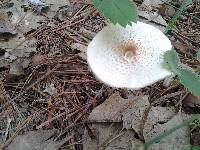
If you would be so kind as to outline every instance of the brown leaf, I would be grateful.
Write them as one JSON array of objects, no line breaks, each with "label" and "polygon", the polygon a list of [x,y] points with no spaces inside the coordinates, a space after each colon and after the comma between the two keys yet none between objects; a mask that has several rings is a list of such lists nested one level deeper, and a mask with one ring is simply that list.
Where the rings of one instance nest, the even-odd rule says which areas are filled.
[{"label": "brown leaf", "polygon": [[[183,123],[184,119],[188,118],[189,116],[185,114],[180,112],[167,121],[168,122],[162,121],[156,121],[156,118],[152,115],[154,115],[151,111],[149,114],[153,117],[151,121],[150,117],[145,124],[143,136],[144,136],[145,142],[149,141],[157,136],[182,123]],[[186,126],[175,131],[171,134],[162,139],[161,140],[159,143],[156,143],[152,145],[147,149],[149,150],[173,150],[177,150],[181,149],[183,145],[191,144],[190,143],[190,137],[189,128],[190,127]],[[160,113],[164,114],[165,112],[162,111],[162,108]],[[158,120],[160,117],[158,114],[157,118]],[[169,111],[168,109],[169,113],[172,113]]]},{"label": "brown leaf", "polygon": [[[89,121],[96,122],[121,122],[122,120],[122,116],[127,113],[128,110],[136,108],[145,106],[149,104],[147,96],[140,97],[136,97],[136,96],[130,94],[128,98],[129,99],[124,99],[120,96],[119,92],[116,92],[108,98],[105,102],[98,106],[94,109],[93,110],[88,118]],[[125,118],[124,119],[125,121]]]},{"label": "brown leaf", "polygon": [[162,16],[166,16],[170,17],[174,16],[175,12],[176,12],[174,8],[172,6],[168,5],[162,5],[159,9],[159,11]]},{"label": "brown leaf", "polygon": [[21,135],[17,136],[14,140],[6,149],[7,150],[56,150],[62,145],[66,142],[64,141],[53,141],[53,139],[51,137],[55,134],[56,130],[39,130],[37,131],[31,131],[23,135]]},{"label": "brown leaf", "polygon": [[136,149],[135,146],[143,143],[139,140],[135,138],[135,132],[132,130],[126,130],[120,131],[122,130],[122,126],[119,123],[113,124],[112,125],[107,123],[94,123],[92,126],[92,127],[95,131],[97,134],[98,135],[94,138],[91,138],[87,130],[85,130],[84,137],[83,146],[83,150],[96,150],[103,149],[104,146],[104,150],[118,150],[116,149],[123,150]]},{"label": "brown leaf", "polygon": [[200,107],[200,98],[197,97],[189,93],[183,101],[183,103],[185,106],[192,107]]}]

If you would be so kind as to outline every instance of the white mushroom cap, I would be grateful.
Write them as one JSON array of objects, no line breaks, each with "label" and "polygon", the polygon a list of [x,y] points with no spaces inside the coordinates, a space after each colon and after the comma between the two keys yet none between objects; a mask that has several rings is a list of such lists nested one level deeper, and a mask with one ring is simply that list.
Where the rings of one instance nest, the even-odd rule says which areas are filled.
[{"label": "white mushroom cap", "polygon": [[109,85],[115,87],[138,89],[152,84],[166,77],[171,75],[172,73],[164,68],[162,64],[165,52],[172,49],[171,41],[158,29],[150,25],[141,22],[137,22],[137,24],[132,22],[132,26],[128,26],[124,28],[119,25],[115,25],[111,24],[103,28],[93,39],[89,45],[87,49],[87,58],[89,65],[94,73],[100,80]]}]

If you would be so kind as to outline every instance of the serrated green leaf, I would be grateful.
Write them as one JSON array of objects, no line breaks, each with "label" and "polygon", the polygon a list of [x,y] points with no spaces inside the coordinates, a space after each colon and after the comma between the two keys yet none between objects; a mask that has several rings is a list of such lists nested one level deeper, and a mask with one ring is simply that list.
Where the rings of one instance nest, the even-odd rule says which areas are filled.
[{"label": "serrated green leaf", "polygon": [[200,61],[200,49],[197,53],[197,60]]},{"label": "serrated green leaf", "polygon": [[198,96],[200,97],[200,78],[196,73],[189,69],[185,68],[178,68],[178,76],[180,80],[180,81],[193,95]]},{"label": "serrated green leaf", "polygon": [[165,62],[171,70],[175,73],[177,73],[177,69],[179,64],[180,64],[180,60],[178,56],[178,55],[175,50],[169,50],[171,51],[167,51],[164,55],[164,58]]},{"label": "serrated green leaf", "polygon": [[179,57],[176,51],[174,50],[169,50],[171,51],[167,51],[164,56],[165,63],[169,66],[170,70],[174,72],[179,77],[181,84],[183,84],[192,94],[196,96],[200,96],[200,78],[192,69],[192,68],[187,67],[182,67],[181,64]]},{"label": "serrated green leaf", "polygon": [[124,27],[128,24],[131,25],[131,22],[137,22],[138,19],[137,8],[133,1],[129,0],[93,0],[93,3],[96,8],[107,18],[114,24],[118,23],[122,26]]}]

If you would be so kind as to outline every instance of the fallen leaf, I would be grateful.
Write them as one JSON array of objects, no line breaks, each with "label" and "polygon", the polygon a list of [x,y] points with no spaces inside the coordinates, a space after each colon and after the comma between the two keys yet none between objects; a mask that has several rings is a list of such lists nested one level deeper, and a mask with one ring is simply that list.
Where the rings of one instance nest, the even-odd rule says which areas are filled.
[{"label": "fallen leaf", "polygon": [[6,41],[15,36],[17,33],[15,30],[15,28],[10,24],[8,20],[9,20],[7,13],[4,11],[0,10],[0,41],[2,40],[6,40]]},{"label": "fallen leaf", "polygon": [[145,111],[150,105],[149,100],[148,102],[148,98],[149,97],[145,96],[138,101],[137,102],[134,106],[135,107],[130,107],[127,111],[123,113],[122,117],[123,123],[123,128],[128,129],[132,129],[139,134],[140,132],[142,121],[143,116]]},{"label": "fallen leaf", "polygon": [[140,16],[140,21],[145,22],[154,26],[161,30],[163,33],[167,24],[166,22],[159,13],[154,11],[155,6],[156,8],[162,6],[160,5],[164,3],[164,1],[156,0],[144,0],[142,4],[143,5],[140,5],[138,9],[139,9],[138,15]]},{"label": "fallen leaf", "polygon": [[65,143],[65,140],[61,141],[53,141],[53,138],[50,138],[54,135],[55,135],[56,130],[39,130],[37,131],[30,131],[27,133],[26,134],[17,136],[14,140],[6,149],[7,150],[56,150],[62,145]]},{"label": "fallen leaf", "polygon": [[199,97],[192,95],[190,92],[185,98],[183,101],[183,103],[185,106],[192,107],[200,107],[200,98],[197,98]]},{"label": "fallen leaf", "polygon": [[15,61],[11,63],[10,62],[10,67],[9,74],[14,75],[23,75],[24,73],[24,69],[27,68],[30,62],[30,59],[28,58],[24,58],[22,59],[18,59]]},{"label": "fallen leaf", "polygon": [[27,40],[25,38],[22,34],[19,34],[13,38],[9,39],[9,41],[2,41],[1,43],[1,47],[5,52],[0,58],[0,68],[3,67],[10,68],[10,73],[18,75],[23,74],[23,70],[22,69],[26,68],[27,65],[27,68],[30,62],[29,58],[31,53],[36,51],[36,47],[32,46],[35,41],[35,39]]},{"label": "fallen leaf", "polygon": [[[172,110],[170,110],[166,111],[160,110],[156,113],[153,111],[150,112],[149,116],[144,128],[143,134],[145,141],[146,142],[150,141],[153,138],[157,136],[182,123],[187,117],[187,115],[183,113],[180,113],[180,112],[167,121],[166,119],[172,115],[173,114]],[[190,144],[190,136],[189,127],[183,127],[175,131],[169,135],[162,139],[157,143],[152,145],[147,149],[150,150],[173,150],[180,150],[180,148],[184,145]],[[162,114],[161,116],[165,115],[165,112],[167,117],[167,118],[163,120],[157,113]]]},{"label": "fallen leaf", "polygon": [[57,11],[62,7],[71,5],[69,4],[71,3],[67,0],[55,0],[57,1],[53,0],[45,0],[45,4],[47,4],[48,5],[48,7],[49,5],[51,10],[56,12]]},{"label": "fallen leaf", "polygon": [[[89,114],[88,120],[92,122],[122,122],[122,116],[130,109],[132,109],[142,105],[144,105],[143,103],[145,100],[145,105],[146,105],[150,104],[147,102],[148,100],[147,96],[137,97],[133,95],[130,94],[128,98],[129,99],[124,99],[120,96],[119,92],[116,92],[108,98],[105,102],[93,109],[93,110],[90,115]],[[127,117],[124,117],[124,121],[126,118]],[[141,109],[143,109],[142,107]]]},{"label": "fallen leaf", "polygon": [[144,7],[158,7],[166,2],[170,2],[172,0],[144,0],[141,6]]},{"label": "fallen leaf", "polygon": [[[68,1],[66,0],[47,0],[43,2],[39,0],[29,0],[21,2],[19,1],[13,0],[14,5],[11,8],[5,9],[6,12],[12,14],[10,20],[11,20],[11,24],[15,25],[18,32],[23,33],[23,34],[28,32],[31,30],[36,29],[43,24],[45,24],[50,23],[55,16],[57,11],[62,7],[67,6],[65,5],[70,5]],[[34,10],[34,8],[39,9],[45,9],[45,16],[40,13],[36,13]],[[30,3],[32,7],[33,5],[33,9],[30,9]],[[46,11],[46,7],[49,7],[48,11],[47,9]],[[26,12],[25,10],[24,12],[24,8],[27,8]]]},{"label": "fallen leaf", "polygon": [[159,9],[159,11],[162,16],[166,16],[170,17],[174,16],[176,11],[175,11],[174,7],[173,7],[169,5],[162,5]]},{"label": "fallen leaf", "polygon": [[23,66],[18,62],[16,61],[10,64],[10,69],[9,74],[14,75],[20,75],[24,74],[24,71]]},{"label": "fallen leaf", "polygon": [[[11,14],[10,19],[11,24],[16,27],[17,32],[24,34],[28,32],[33,29],[35,29],[40,26],[41,26],[42,23],[47,23],[48,21],[47,17],[41,15],[34,12],[34,10],[30,10],[29,4],[25,1],[21,2],[21,1],[12,0],[13,4],[13,6],[8,8],[3,11],[5,11],[10,14]],[[24,8],[29,8],[25,12]]]},{"label": "fallen leaf", "polygon": [[[34,47],[29,46],[29,41],[27,40],[26,39],[23,34],[18,34],[17,36],[13,38],[8,41],[5,41],[1,42],[1,48],[6,50],[7,52],[12,53],[16,53],[14,54],[20,53],[20,54],[17,55],[20,55],[21,53],[21,56],[21,57],[25,55],[25,54],[24,53],[25,53],[35,52],[36,50],[36,48]],[[22,51],[23,53],[24,51],[23,55],[22,53]]]},{"label": "fallen leaf", "polygon": [[[36,29],[40,26],[48,22],[48,19],[46,17],[37,15],[32,12],[28,12],[30,13],[27,13],[22,16],[23,15],[18,16],[18,20],[22,19],[21,20],[18,24],[17,27],[17,29],[23,33],[26,33],[34,29]],[[20,18],[24,17],[23,18],[23,19]]]},{"label": "fallen leaf", "polygon": [[7,23],[5,22],[0,21],[0,40],[3,40],[7,41],[11,38],[15,36],[17,33],[13,27]]},{"label": "fallen leaf", "polygon": [[[59,12],[61,8],[65,8],[70,6],[70,2],[67,0],[45,0],[45,4],[49,6],[50,9],[48,10],[47,14],[48,18],[52,19],[53,18],[56,16],[58,17],[57,11],[59,13],[62,13],[60,12]],[[68,10],[66,11],[70,12],[70,10]]]},{"label": "fallen leaf", "polygon": [[[148,114],[148,116],[147,120],[145,124],[145,130],[149,130],[147,129],[151,130],[152,126],[153,126],[160,123],[160,124],[165,123],[171,119],[176,113],[174,108],[172,107],[162,107],[158,106],[156,107],[152,107]],[[148,134],[148,131],[147,132]]]},{"label": "fallen leaf", "polygon": [[46,13],[49,9],[49,8],[46,4],[39,0],[27,0],[28,2],[34,9],[35,10],[40,14],[42,13]]},{"label": "fallen leaf", "polygon": [[166,26],[167,24],[165,20],[163,19],[161,15],[160,15],[156,12],[143,11],[139,11],[138,15],[139,13],[139,16],[146,18],[148,21],[152,21],[161,25]]},{"label": "fallen leaf", "polygon": [[105,123],[95,123],[91,127],[95,135],[92,138],[90,135],[88,130],[85,130],[85,132],[83,138],[83,150],[96,150],[100,149],[100,144],[102,149],[103,146],[104,148],[104,150],[111,150],[122,149],[126,150],[130,149],[132,150],[136,149],[136,146],[141,144],[143,143],[139,140],[135,138],[135,132],[131,130],[125,130],[121,131],[122,127],[119,123],[113,125]]}]

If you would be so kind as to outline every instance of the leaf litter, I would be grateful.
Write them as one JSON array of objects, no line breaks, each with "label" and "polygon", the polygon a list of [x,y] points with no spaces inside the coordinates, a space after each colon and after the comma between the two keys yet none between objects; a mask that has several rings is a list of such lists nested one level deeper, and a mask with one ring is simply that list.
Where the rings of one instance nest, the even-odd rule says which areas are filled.
[{"label": "leaf litter", "polygon": [[[179,112],[166,122],[166,120],[162,120],[162,118],[159,122],[155,122],[158,124],[154,124],[151,119],[152,119],[150,115],[145,125],[143,134],[144,136],[145,141],[147,141],[147,142],[158,135],[165,132],[173,127],[177,126],[177,125],[182,123],[185,119],[189,117],[185,113]],[[171,149],[175,150],[179,150],[184,146],[182,145],[186,145],[190,144],[190,131],[188,126],[184,127],[183,127],[177,130],[165,138],[160,141],[159,142],[159,143],[154,144],[147,149],[152,150],[161,150],[159,149],[166,150]],[[160,110],[161,112],[159,113],[166,113],[166,111]],[[170,109],[168,109],[168,113],[171,113]],[[156,120],[157,119],[159,118],[161,116],[157,116]]]},{"label": "leaf litter", "polygon": [[14,141],[5,149],[8,150],[56,150],[65,142],[66,142],[65,140],[59,141],[53,141],[53,136],[56,132],[56,130],[39,130],[37,131],[31,131],[26,133],[26,134],[16,137]]},{"label": "leaf litter", "polygon": [[[118,127],[118,130],[122,130],[128,133],[134,131],[134,135],[140,135],[141,133],[144,138],[145,142],[147,142],[157,135],[158,135],[175,126],[182,122],[186,118],[187,118],[185,113],[178,113],[178,115],[173,107],[151,107],[151,108],[148,114],[147,120],[145,121],[144,128],[142,128],[143,118],[145,112],[150,106],[147,96],[137,97],[133,96],[128,98],[129,99],[124,99],[120,97],[119,93],[114,93],[102,104],[93,109],[88,118],[89,122],[92,122],[93,124],[92,128],[96,128],[98,131],[98,137],[106,134],[107,127],[113,130],[109,135],[116,136],[114,131],[116,131],[115,126],[116,124],[121,122],[121,127]],[[189,127],[183,128],[174,133],[167,138],[161,141],[161,143],[155,144],[148,149],[156,149],[154,150],[162,149],[166,149],[170,148],[166,145],[170,145],[172,147],[169,149],[176,149],[180,148],[183,144],[190,144],[189,131]],[[102,144],[102,138],[101,140],[94,138],[92,143],[97,147]],[[139,145],[143,142],[141,139],[133,140],[137,141],[134,145],[130,145],[131,149],[135,149],[135,145]],[[103,141],[108,141],[110,137],[105,136]],[[130,137],[127,136],[125,141],[129,141]],[[110,149],[112,142],[105,150]],[[86,142],[84,146],[88,147],[89,143]],[[96,144],[94,144],[94,140],[97,140]],[[114,124],[105,124],[105,122],[110,123]],[[179,139],[178,141],[175,139]]]}]

